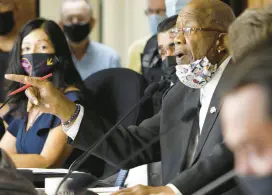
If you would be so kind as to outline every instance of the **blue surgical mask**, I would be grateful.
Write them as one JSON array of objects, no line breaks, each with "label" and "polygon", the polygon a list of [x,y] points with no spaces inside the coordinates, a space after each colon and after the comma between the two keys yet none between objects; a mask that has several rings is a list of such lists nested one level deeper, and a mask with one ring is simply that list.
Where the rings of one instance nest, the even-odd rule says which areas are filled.
[{"label": "blue surgical mask", "polygon": [[183,7],[188,4],[191,0],[165,0],[166,9],[166,13],[167,17],[170,17],[174,15],[179,14]]},{"label": "blue surgical mask", "polygon": [[155,14],[150,15],[148,16],[149,24],[151,32],[153,35],[157,34],[157,28],[160,23],[165,19],[167,18],[166,16],[162,16]]}]

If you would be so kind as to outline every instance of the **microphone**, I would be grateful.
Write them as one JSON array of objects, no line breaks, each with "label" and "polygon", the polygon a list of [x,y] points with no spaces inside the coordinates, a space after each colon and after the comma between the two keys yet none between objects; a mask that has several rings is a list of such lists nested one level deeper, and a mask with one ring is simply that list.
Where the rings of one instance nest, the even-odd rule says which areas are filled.
[{"label": "microphone", "polygon": [[166,80],[161,80],[163,81],[153,83],[148,86],[145,90],[144,92],[144,96],[146,96],[151,97],[155,92],[163,90],[164,88],[168,86],[170,82]]},{"label": "microphone", "polygon": [[103,136],[90,147],[77,159],[73,162],[69,169],[68,173],[66,175],[60,183],[55,193],[57,195],[58,192],[61,186],[69,177],[73,171],[77,170],[80,166],[99,145],[106,139],[107,139],[116,128],[118,126],[138,107],[144,103],[147,100],[152,97],[152,95],[158,91],[162,90],[169,85],[169,81],[165,80],[161,80],[163,81],[153,83],[148,86],[145,90],[144,92],[144,96],[140,99],[140,101],[135,104],[116,124]]}]

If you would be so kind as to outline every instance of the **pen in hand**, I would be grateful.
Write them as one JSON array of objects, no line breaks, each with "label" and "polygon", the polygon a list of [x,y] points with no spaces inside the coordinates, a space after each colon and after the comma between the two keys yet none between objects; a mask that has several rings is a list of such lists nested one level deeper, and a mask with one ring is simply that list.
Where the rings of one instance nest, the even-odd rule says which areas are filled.
[{"label": "pen in hand", "polygon": [[[14,91],[9,94],[8,93],[8,97],[9,97],[16,94],[21,92],[25,90],[30,87],[32,86],[29,84],[27,84],[22,87]],[[40,78],[41,81],[42,79],[42,81],[53,76],[53,74],[51,73],[45,76]]]},{"label": "pen in hand", "polygon": [[[22,87],[16,90],[15,90],[9,94],[8,95],[9,98],[0,106],[0,110],[1,109],[10,101],[11,97],[12,96],[25,90],[30,87],[32,86],[29,84],[27,84]],[[44,80],[53,76],[53,74],[51,73],[45,76],[40,78],[40,80]]]}]

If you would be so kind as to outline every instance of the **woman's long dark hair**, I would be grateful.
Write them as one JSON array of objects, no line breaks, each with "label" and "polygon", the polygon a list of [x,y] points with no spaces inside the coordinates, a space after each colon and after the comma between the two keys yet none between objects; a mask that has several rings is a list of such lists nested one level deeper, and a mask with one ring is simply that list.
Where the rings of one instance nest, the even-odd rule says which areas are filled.
[{"label": "woman's long dark hair", "polygon": [[[17,38],[11,51],[8,69],[6,73],[8,74],[12,74],[27,75],[21,65],[21,50],[22,40],[29,34],[36,29],[42,28],[48,36],[53,45],[55,52],[56,57],[59,59],[59,63],[55,66],[53,74],[52,81],[55,87],[60,88],[65,88],[70,85],[73,85],[80,88],[82,87],[82,81],[79,74],[75,68],[75,66],[72,60],[70,50],[64,34],[60,27],[53,21],[40,18],[31,21],[26,24],[19,33]],[[9,103],[20,105],[20,108],[25,109],[27,104],[27,98],[23,91],[18,94],[13,96]],[[6,85],[6,90],[8,93],[22,86],[16,82],[9,81]]]}]

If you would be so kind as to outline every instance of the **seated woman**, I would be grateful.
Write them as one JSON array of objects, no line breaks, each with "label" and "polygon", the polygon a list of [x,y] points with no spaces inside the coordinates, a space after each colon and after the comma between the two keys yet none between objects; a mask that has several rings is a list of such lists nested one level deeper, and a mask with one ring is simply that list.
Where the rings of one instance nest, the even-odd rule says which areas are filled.
[{"label": "seated woman", "polygon": [[[0,143],[0,147],[6,151],[14,162],[17,168],[49,168],[62,167],[71,154],[73,149],[67,143],[67,137],[63,130],[60,119],[53,115],[44,113],[38,110],[32,104],[28,103],[25,93],[22,92],[12,97],[10,103],[17,106],[13,116],[13,120],[9,121],[8,127]],[[34,76],[38,77],[42,77],[50,73],[54,74],[49,80],[63,93],[73,102],[80,103],[81,99],[81,93],[79,89],[81,79],[74,66],[66,39],[62,31],[55,22],[42,19],[35,19],[24,26],[19,35],[11,52],[11,56],[10,60],[8,73]],[[11,81],[8,86],[9,93],[22,85]]]}]

